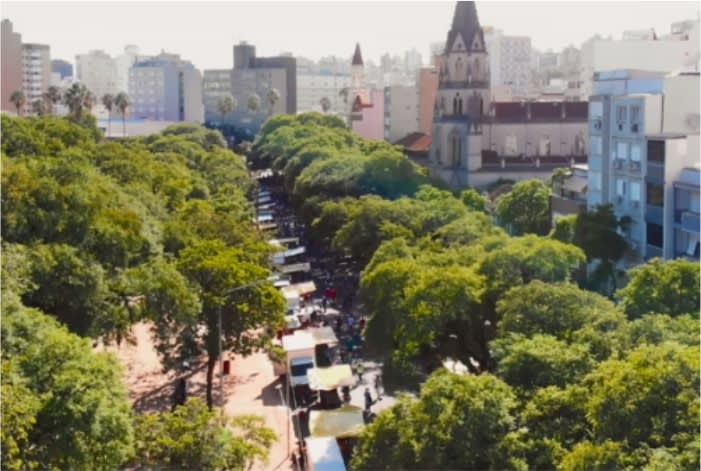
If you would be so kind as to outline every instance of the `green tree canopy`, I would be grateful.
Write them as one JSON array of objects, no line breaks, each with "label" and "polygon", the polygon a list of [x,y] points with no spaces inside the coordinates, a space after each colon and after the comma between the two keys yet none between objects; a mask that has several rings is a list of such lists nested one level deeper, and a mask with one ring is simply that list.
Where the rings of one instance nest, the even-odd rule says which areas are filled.
[{"label": "green tree canopy", "polygon": [[549,206],[550,190],[541,180],[527,180],[514,185],[512,191],[498,198],[496,204],[496,213],[501,223],[510,228],[517,235],[532,233],[540,235],[546,235],[550,228],[550,217]]}]

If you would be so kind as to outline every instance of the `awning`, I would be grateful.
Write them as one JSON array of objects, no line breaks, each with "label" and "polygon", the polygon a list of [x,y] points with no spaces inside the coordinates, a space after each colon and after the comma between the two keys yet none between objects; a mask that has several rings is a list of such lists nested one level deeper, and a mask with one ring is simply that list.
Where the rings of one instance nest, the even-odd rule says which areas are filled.
[{"label": "awning", "polygon": [[315,390],[322,390],[327,391],[336,389],[340,387],[347,386],[351,387],[355,384],[355,380],[351,368],[347,363],[342,365],[336,365],[325,368],[312,368],[307,371],[309,381],[310,389]]},{"label": "awning", "polygon": [[269,213],[263,213],[265,214],[260,214],[254,222],[262,223],[265,222],[269,222],[273,220],[274,218],[273,214]]},{"label": "awning", "polygon": [[364,423],[362,409],[356,406],[347,405],[338,409],[328,410],[311,410],[309,417],[309,427],[311,437],[324,437],[347,438],[355,437],[359,436],[364,427]]},{"label": "awning", "polygon": [[301,325],[301,324],[297,316],[293,315],[289,316],[285,316],[286,324],[287,329],[298,329]]},{"label": "awning", "polygon": [[285,288],[285,289],[289,290],[293,290],[297,292],[301,296],[312,293],[316,291],[316,287],[314,281],[307,281],[305,282],[293,284]]},{"label": "awning", "polygon": [[299,242],[299,238],[295,237],[290,237],[288,238],[271,239],[270,238],[269,243],[273,245],[280,246],[291,243],[297,243]]},{"label": "awning", "polygon": [[278,269],[279,272],[284,273],[293,273],[297,272],[310,271],[311,268],[310,263],[300,263],[298,264],[293,264],[280,266]]},{"label": "awning", "polygon": [[338,343],[338,340],[336,336],[332,327],[318,327],[310,328],[309,330],[312,335],[315,339],[316,345],[321,345],[325,344],[334,345]]},{"label": "awning", "polygon": [[325,438],[309,438],[305,440],[309,461],[314,471],[346,471],[342,454],[337,441],[335,438],[323,437]]},{"label": "awning", "polygon": [[276,229],[278,227],[276,223],[264,223],[258,225],[258,229],[263,231],[268,230]]},{"label": "awning", "polygon": [[584,177],[580,176],[572,176],[563,181],[562,189],[576,193],[582,193],[587,187],[588,183],[588,179]]},{"label": "awning", "polygon": [[283,349],[287,352],[310,349],[313,350],[315,346],[313,337],[308,332],[300,331],[296,331],[295,333],[290,335],[286,335],[282,337],[282,345]]}]

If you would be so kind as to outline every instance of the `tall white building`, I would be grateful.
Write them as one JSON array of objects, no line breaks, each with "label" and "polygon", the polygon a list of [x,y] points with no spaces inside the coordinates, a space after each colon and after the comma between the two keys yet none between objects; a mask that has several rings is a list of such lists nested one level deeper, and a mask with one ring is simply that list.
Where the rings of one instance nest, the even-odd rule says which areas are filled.
[{"label": "tall white building", "polygon": [[114,58],[116,73],[116,88],[118,92],[123,92],[128,93],[129,87],[129,71],[132,66],[137,63],[148,59],[150,57],[139,54],[139,47],[132,45],[128,45],[124,47],[124,52],[118,56]]},{"label": "tall white building", "polygon": [[200,73],[191,62],[181,60],[179,55],[162,53],[152,58],[138,63],[130,68],[129,85],[129,93],[132,105],[131,110],[132,117],[166,121],[185,121],[202,123],[204,119],[202,85],[202,78]]},{"label": "tall white building", "polygon": [[512,36],[504,35],[502,31],[492,28],[485,28],[485,40],[490,62],[490,87],[510,87],[512,97],[526,97],[529,89],[531,74],[532,49],[530,37],[522,36]]},{"label": "tall white building", "polygon": [[384,124],[385,140],[391,142],[395,142],[411,133],[419,131],[419,91],[416,86],[396,85],[384,88]]},{"label": "tall white building", "polygon": [[43,93],[47,90],[51,83],[51,70],[50,49],[48,45],[25,43],[22,46],[22,86],[26,101],[25,107],[23,111],[25,115],[31,113],[31,104],[36,100],[43,100]]},{"label": "tall white building", "polygon": [[335,113],[344,114],[348,106],[341,95],[342,89],[350,89],[351,85],[351,76],[348,74],[344,74],[322,71],[318,73],[297,73],[297,106],[298,112],[313,111],[322,111],[321,102],[322,98],[328,98],[330,105],[329,113]]},{"label": "tall white building", "polygon": [[118,90],[117,83],[117,70],[115,62],[110,55],[101,50],[93,50],[85,54],[76,55],[76,67],[77,79],[87,87],[96,97],[99,102],[105,94],[116,94]]},{"label": "tall white building", "polygon": [[587,97],[591,94],[594,73],[610,70],[633,69],[670,72],[685,67],[691,67],[698,71],[699,55],[699,21],[674,23],[670,36],[654,39],[627,39],[619,40],[595,38],[586,41],[582,46],[580,76],[582,97]]}]

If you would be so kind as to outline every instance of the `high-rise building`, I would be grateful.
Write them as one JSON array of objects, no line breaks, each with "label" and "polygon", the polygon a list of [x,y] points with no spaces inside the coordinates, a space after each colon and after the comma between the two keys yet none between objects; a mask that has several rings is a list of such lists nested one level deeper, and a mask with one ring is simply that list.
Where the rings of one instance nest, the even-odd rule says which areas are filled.
[{"label": "high-rise building", "polygon": [[128,93],[129,87],[129,71],[134,64],[147,60],[150,57],[139,54],[139,47],[132,45],[128,45],[124,47],[124,52],[118,56],[114,58],[116,73],[115,85],[118,92],[123,92]]},{"label": "high-rise building", "polygon": [[23,74],[22,70],[23,58],[21,35],[13,31],[13,25],[9,20],[3,19],[1,25],[1,37],[0,70],[1,110],[16,112],[14,104],[9,100],[13,92],[23,89]]},{"label": "high-rise building", "polygon": [[327,98],[330,106],[327,112],[337,114],[345,114],[347,111],[347,103],[343,96],[343,89],[348,90],[351,85],[351,76],[347,74],[335,73],[328,70],[322,70],[318,72],[306,72],[297,74],[297,106],[298,112],[313,111],[322,111],[321,102],[323,98]]},{"label": "high-rise building", "polygon": [[[232,69],[210,69],[203,72],[203,91],[204,119],[206,123],[219,123],[226,122],[228,117],[221,114],[218,109],[218,103],[223,97],[232,96]],[[237,112],[242,108],[248,105],[236,98],[236,108],[233,112]]]},{"label": "high-rise building", "polygon": [[203,115],[202,78],[200,73],[191,62],[182,60],[179,55],[162,53],[152,58],[135,64],[130,68],[129,93],[132,104],[131,109],[132,117],[168,121],[183,121],[203,123]]},{"label": "high-rise building", "polygon": [[87,87],[96,97],[99,102],[105,94],[115,94],[119,91],[117,85],[117,68],[114,60],[110,55],[101,50],[92,50],[85,54],[76,55],[76,69],[77,79]]},{"label": "high-rise building", "polygon": [[51,68],[50,49],[48,45],[22,43],[22,53],[23,89],[26,100],[24,114],[31,114],[32,101],[43,100],[43,95],[51,84]]},{"label": "high-rise building", "polygon": [[395,142],[400,139],[411,133],[417,132],[419,128],[419,92],[416,86],[409,86],[395,85],[384,88],[384,139],[390,142]]},{"label": "high-rise building", "polygon": [[501,30],[491,28],[484,34],[490,67],[490,87],[509,87],[512,97],[519,98],[526,98],[531,80],[531,37],[504,35]]},{"label": "high-rise building", "polygon": [[434,66],[421,68],[418,73],[417,84],[419,99],[419,109],[418,113],[419,125],[418,130],[422,133],[430,135],[432,131],[433,118],[438,86],[438,69]]},{"label": "high-rise building", "polygon": [[68,78],[73,77],[73,65],[67,61],[59,59],[51,60],[51,67],[52,73],[57,73],[60,80]]}]

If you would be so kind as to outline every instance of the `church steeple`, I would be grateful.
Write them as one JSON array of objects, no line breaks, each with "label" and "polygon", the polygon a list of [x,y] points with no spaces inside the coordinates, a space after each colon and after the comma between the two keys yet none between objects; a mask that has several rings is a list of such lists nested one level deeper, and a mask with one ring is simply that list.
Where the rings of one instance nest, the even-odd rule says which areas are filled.
[{"label": "church steeple", "polygon": [[484,41],[482,31],[477,14],[476,6],[474,1],[457,1],[451,29],[448,34],[445,51],[447,53],[451,51],[457,38],[461,36],[467,51],[480,51],[484,49]]},{"label": "church steeple", "polygon": [[353,66],[358,65],[363,65],[363,61],[360,49],[359,43],[356,43],[355,51],[353,56],[352,63]]}]

